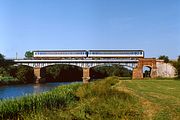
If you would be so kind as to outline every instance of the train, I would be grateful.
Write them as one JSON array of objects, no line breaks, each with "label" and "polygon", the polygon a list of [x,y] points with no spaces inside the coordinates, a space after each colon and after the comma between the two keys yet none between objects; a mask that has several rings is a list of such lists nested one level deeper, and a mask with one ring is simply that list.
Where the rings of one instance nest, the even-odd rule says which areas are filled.
[{"label": "train", "polygon": [[33,51],[33,59],[69,59],[82,59],[90,58],[94,59],[107,58],[144,58],[144,51],[142,50],[35,50],[37,51]]}]

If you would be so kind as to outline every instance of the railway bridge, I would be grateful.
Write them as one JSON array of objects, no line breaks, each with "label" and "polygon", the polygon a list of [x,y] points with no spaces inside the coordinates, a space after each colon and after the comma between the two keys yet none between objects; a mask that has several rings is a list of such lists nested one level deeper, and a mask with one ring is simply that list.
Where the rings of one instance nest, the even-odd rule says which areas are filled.
[{"label": "railway bridge", "polygon": [[[160,77],[170,77],[166,75],[172,75],[172,73],[170,73],[174,70],[166,72],[170,69],[170,66],[166,65],[163,64],[165,63],[161,60],[157,60],[154,58],[144,58],[144,51],[142,50],[35,50],[37,51],[32,51],[33,55],[34,56],[30,59],[17,59],[13,60],[16,66],[17,65],[24,65],[28,66],[33,67],[34,71],[34,75],[36,76],[36,83],[38,83],[41,78],[41,68],[43,68],[50,65],[61,64],[73,65],[81,67],[83,70],[83,74],[82,78],[84,83],[88,82],[90,78],[90,68],[92,67],[106,65],[118,64],[123,66],[127,66],[131,68],[133,70],[132,79],[142,79],[143,77],[143,67],[146,66],[150,68],[150,76],[151,78]],[[165,68],[163,67],[166,66]]]},{"label": "railway bridge", "polygon": [[118,64],[124,66],[130,67],[133,70],[132,79],[142,79],[143,77],[143,67],[146,66],[151,68],[151,75],[150,73],[151,78],[155,78],[159,76],[158,73],[158,69],[157,64],[159,63],[163,63],[163,61],[161,60],[157,60],[153,58],[141,58],[139,59],[133,59],[135,60],[129,59],[104,59],[100,60],[86,59],[77,60],[73,59],[52,60],[34,60],[17,59],[13,60],[15,63],[15,65],[24,65],[28,66],[33,67],[34,71],[34,74],[36,78],[36,83],[39,83],[39,81],[41,77],[41,68],[45,67],[50,65],[61,64],[73,65],[81,67],[83,70],[83,75],[82,80],[83,78],[83,83],[88,83],[88,82],[90,79],[90,68],[93,67],[97,66],[106,65]]}]

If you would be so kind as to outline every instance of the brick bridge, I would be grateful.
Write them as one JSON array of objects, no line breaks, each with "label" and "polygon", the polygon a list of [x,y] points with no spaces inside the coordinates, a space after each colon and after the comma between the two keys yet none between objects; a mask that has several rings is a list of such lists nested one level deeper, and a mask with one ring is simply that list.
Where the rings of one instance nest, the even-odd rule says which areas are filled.
[{"label": "brick bridge", "polygon": [[[65,64],[78,66],[82,68],[83,70],[83,75],[82,80],[83,78],[83,83],[88,83],[88,82],[90,79],[90,68],[93,67],[97,66],[106,65],[118,64],[124,66],[130,67],[133,70],[132,79],[142,79],[143,77],[143,68],[144,66],[149,67],[151,72],[150,75],[151,78],[162,77],[174,77],[175,73],[175,69],[170,65],[169,64],[167,65],[163,60],[159,60],[152,58],[139,58],[141,59],[131,60],[115,60],[111,59],[105,60],[91,60],[87,59],[81,60],[15,60],[13,61],[17,64],[15,65],[24,65],[28,66],[33,67],[34,71],[34,74],[36,78],[36,83],[39,83],[39,81],[41,77],[41,68],[51,65],[60,64]],[[165,64],[166,64],[165,70],[164,68]],[[170,69],[172,70],[169,70]]]}]

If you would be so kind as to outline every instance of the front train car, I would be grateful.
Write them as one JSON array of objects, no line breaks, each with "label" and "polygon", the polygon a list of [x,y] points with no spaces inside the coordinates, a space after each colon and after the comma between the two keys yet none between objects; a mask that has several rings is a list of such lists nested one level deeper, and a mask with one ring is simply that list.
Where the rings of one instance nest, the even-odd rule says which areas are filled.
[{"label": "front train car", "polygon": [[123,58],[125,59],[130,58],[128,59],[133,59],[144,58],[144,51],[142,50],[89,50],[88,55],[88,57],[96,59],[100,59],[101,57],[101,59],[106,58],[115,58],[119,59],[119,58],[123,59]]},{"label": "front train car", "polygon": [[85,50],[36,50],[38,51],[33,51],[33,58],[36,59],[69,59],[67,58],[72,59],[79,59],[86,58],[87,56],[87,51]]}]

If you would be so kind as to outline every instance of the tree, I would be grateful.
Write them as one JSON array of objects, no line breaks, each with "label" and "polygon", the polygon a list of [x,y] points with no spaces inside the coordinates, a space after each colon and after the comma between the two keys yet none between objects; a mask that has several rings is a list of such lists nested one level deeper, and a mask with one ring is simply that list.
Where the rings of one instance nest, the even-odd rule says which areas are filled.
[{"label": "tree", "polygon": [[169,61],[169,57],[164,55],[161,55],[161,57],[160,55],[158,59],[164,60],[165,63],[168,63]]},{"label": "tree", "polygon": [[13,63],[13,61],[11,60],[5,60],[4,55],[0,53],[0,76],[10,76],[10,67]]},{"label": "tree", "polygon": [[5,62],[4,55],[0,53],[0,67],[4,67],[5,66]]},{"label": "tree", "polygon": [[177,61],[180,63],[180,56],[179,54]]},{"label": "tree", "polygon": [[75,81],[82,80],[82,68],[80,68],[76,66],[66,65],[62,65],[62,64],[60,65],[55,65],[46,67],[46,76],[45,76],[47,81]]},{"label": "tree", "polygon": [[172,65],[176,68],[177,72],[177,75],[179,79],[180,77],[180,57],[179,55],[177,61],[171,61]]},{"label": "tree", "polygon": [[26,59],[27,57],[28,59],[33,57],[33,52],[31,51],[26,51],[25,55]]},{"label": "tree", "polygon": [[4,60],[4,55],[0,53],[0,60]]},{"label": "tree", "polygon": [[95,79],[103,78],[109,76],[115,76],[124,77],[128,77],[132,76],[132,71],[127,69],[128,68],[122,67],[124,66],[113,64],[115,65],[105,66],[98,66],[91,69],[91,77]]},{"label": "tree", "polygon": [[22,82],[26,83],[30,83],[34,82],[34,77],[35,79],[34,75],[33,68],[26,66],[18,66],[16,75],[17,79],[21,81]]},{"label": "tree", "polygon": [[178,56],[176,67],[178,76],[180,79],[180,56]]}]

